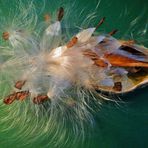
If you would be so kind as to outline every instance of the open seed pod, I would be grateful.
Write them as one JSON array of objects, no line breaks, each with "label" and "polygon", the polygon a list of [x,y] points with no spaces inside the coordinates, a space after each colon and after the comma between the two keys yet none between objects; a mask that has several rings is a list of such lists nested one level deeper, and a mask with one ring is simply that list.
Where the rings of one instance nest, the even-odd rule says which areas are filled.
[{"label": "open seed pod", "polygon": [[[95,52],[97,54],[91,54],[93,53],[89,51],[87,55],[88,56],[93,60],[98,67],[104,67],[107,77],[100,85],[96,86],[95,85],[96,89],[109,92],[118,93],[123,93],[131,91],[135,89],[140,86],[147,85],[148,83],[148,49],[143,46],[136,45],[133,41],[115,41],[109,42],[113,39],[108,38],[98,44],[96,49]],[[98,55],[103,52],[102,56],[98,57]]]}]

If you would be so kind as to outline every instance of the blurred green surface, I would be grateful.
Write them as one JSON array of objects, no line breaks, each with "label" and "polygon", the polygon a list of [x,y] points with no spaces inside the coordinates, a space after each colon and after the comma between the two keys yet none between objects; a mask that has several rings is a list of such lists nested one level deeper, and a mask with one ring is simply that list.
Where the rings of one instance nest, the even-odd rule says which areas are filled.
[{"label": "blurred green surface", "polygon": [[[144,87],[136,90],[128,94],[120,96],[123,101],[118,104],[105,102],[100,108],[100,111],[94,114],[96,122],[94,125],[94,129],[92,134],[85,139],[83,144],[81,144],[81,139],[71,147],[76,148],[148,148],[148,87]],[[48,6],[53,9],[57,9],[61,5],[66,5],[66,2],[75,3],[75,7],[69,4],[69,8],[71,13],[71,17],[69,17],[69,26],[74,23],[77,22],[81,24],[85,27],[94,26],[100,18],[106,16],[106,21],[100,29],[99,31],[104,32],[102,31],[109,32],[112,30],[117,28],[120,31],[114,36],[118,38],[129,39],[134,38],[139,44],[143,44],[148,47],[148,33],[142,34],[141,32],[145,29],[147,30],[148,28],[146,28],[148,21],[148,0],[101,0],[98,9],[96,10],[98,15],[98,20],[96,19],[90,24],[82,24],[84,18],[86,14],[93,12],[99,0],[78,0],[74,1],[70,0],[64,0],[58,1],[46,0],[46,4],[44,12],[48,12]],[[44,138],[44,133],[41,138],[34,141],[24,146],[21,145],[27,142],[25,139],[19,139],[18,142],[12,140],[16,132],[20,128],[14,127],[9,131],[5,132],[1,132],[7,125],[0,124],[0,148],[46,148],[44,147],[54,148],[52,145],[46,146],[49,140],[49,139]],[[0,108],[0,116],[8,113],[11,110],[5,110],[4,108]],[[80,12],[83,8],[87,8],[82,17],[76,17]],[[39,10],[41,2],[40,0],[34,0]],[[12,10],[11,0],[10,3],[5,3],[7,11],[10,6]],[[0,0],[0,10],[3,9],[1,5],[2,1],[4,2],[6,0]],[[135,21],[137,17],[137,22]],[[73,12],[74,18],[72,15]]]}]

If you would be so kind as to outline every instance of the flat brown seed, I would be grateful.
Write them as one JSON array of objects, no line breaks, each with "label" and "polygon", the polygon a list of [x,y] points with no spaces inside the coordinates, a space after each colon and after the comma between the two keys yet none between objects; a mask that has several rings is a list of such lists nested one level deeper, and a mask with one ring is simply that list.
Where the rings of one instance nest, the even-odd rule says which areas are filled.
[{"label": "flat brown seed", "polygon": [[73,37],[67,44],[67,46],[66,44],[67,48],[71,48],[72,47],[78,42],[78,38],[77,37]]},{"label": "flat brown seed", "polygon": [[64,8],[62,7],[60,7],[58,11],[58,16],[57,14],[58,18],[58,21],[61,21],[64,15]]},{"label": "flat brown seed", "polygon": [[105,17],[103,17],[99,22],[96,27],[97,30],[104,22],[105,20]]},{"label": "flat brown seed", "polygon": [[113,89],[116,91],[121,91],[122,89],[122,83],[120,82],[115,82],[114,85]]},{"label": "flat brown seed", "polygon": [[13,103],[16,99],[16,93],[12,93],[14,94],[11,94],[4,99],[3,102],[8,105]]},{"label": "flat brown seed", "polygon": [[2,36],[4,40],[8,40],[10,35],[9,32],[3,32]]},{"label": "flat brown seed", "polygon": [[108,65],[109,64],[102,59],[94,52],[89,50],[90,51],[85,51],[84,50],[83,55],[89,57],[93,62],[94,60],[94,65],[101,67],[107,67]]},{"label": "flat brown seed", "polygon": [[112,36],[113,35],[119,30],[116,29],[112,31],[108,34]]},{"label": "flat brown seed", "polygon": [[33,103],[36,104],[40,104],[49,99],[47,95],[39,95],[35,97],[34,96]]},{"label": "flat brown seed", "polygon": [[26,99],[30,94],[30,92],[28,91],[20,91],[22,92],[17,92],[16,95],[16,99],[22,101]]},{"label": "flat brown seed", "polygon": [[15,84],[15,88],[19,89],[23,89],[22,88],[24,85],[26,81],[24,80],[19,80],[21,81],[17,81]]}]

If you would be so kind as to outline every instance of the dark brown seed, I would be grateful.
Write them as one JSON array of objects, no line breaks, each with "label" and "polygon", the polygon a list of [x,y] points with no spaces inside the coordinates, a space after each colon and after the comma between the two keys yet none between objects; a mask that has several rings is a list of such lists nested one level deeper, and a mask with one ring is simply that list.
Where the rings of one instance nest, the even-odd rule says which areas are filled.
[{"label": "dark brown seed", "polygon": [[62,7],[60,7],[58,11],[58,16],[57,14],[58,18],[58,21],[61,21],[64,15],[64,8]]},{"label": "dark brown seed", "polygon": [[114,85],[113,89],[116,91],[121,91],[122,89],[122,83],[120,82],[115,82]]},{"label": "dark brown seed", "polygon": [[112,36],[113,35],[119,30],[116,29],[112,31],[108,34]]},{"label": "dark brown seed", "polygon": [[12,93],[14,94],[11,94],[4,99],[3,102],[8,105],[13,103],[16,99],[16,93]]},{"label": "dark brown seed", "polygon": [[104,22],[105,20],[105,17],[103,17],[99,22],[97,26],[96,27],[97,30]]}]

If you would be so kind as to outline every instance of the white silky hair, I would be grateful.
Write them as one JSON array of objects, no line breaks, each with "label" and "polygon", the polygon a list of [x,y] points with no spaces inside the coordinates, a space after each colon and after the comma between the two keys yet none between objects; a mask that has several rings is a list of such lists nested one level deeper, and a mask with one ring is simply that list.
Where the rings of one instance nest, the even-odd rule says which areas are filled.
[{"label": "white silky hair", "polygon": [[[92,61],[86,58],[80,53],[84,48],[82,45],[85,39],[85,42],[90,39],[94,29],[87,30],[81,33],[87,37],[81,41],[83,42],[68,50],[64,44],[61,46],[59,45],[63,43],[62,38],[62,30],[61,22],[56,21],[45,28],[43,32],[37,33],[36,29],[43,30],[37,25],[38,21],[38,17],[32,1],[27,8],[20,0],[19,4],[15,11],[20,13],[18,14],[15,13],[13,17],[9,16],[7,17],[6,24],[1,25],[0,29],[9,32],[9,38],[6,45],[2,43],[0,50],[0,89],[1,87],[0,95],[2,98],[15,91],[14,84],[17,80],[27,80],[25,85],[21,90],[28,90],[31,94],[30,99],[20,103],[18,102],[9,107],[10,112],[9,115],[1,120],[4,123],[8,122],[9,128],[3,130],[6,131],[16,126],[20,127],[20,131],[16,135],[23,133],[21,137],[32,137],[37,131],[39,127],[40,129],[39,137],[45,133],[48,135],[54,135],[49,139],[49,143],[53,143],[57,146],[61,141],[64,145],[70,138],[73,142],[78,140],[78,137],[85,137],[85,129],[84,125],[85,123],[93,126],[94,119],[92,115],[93,109],[89,103],[91,102],[95,102],[95,104],[100,104],[101,100],[97,99],[98,93],[91,91],[90,83],[90,71],[96,73],[95,67],[92,67]],[[32,98],[43,93],[47,94],[50,100],[43,105],[37,106],[32,103]],[[69,132],[75,133],[75,138],[71,139]],[[71,127],[67,129],[67,124],[71,124]],[[80,34],[78,34],[78,38],[82,38]],[[31,122],[35,127],[27,123]],[[89,43],[84,46],[91,46]],[[32,138],[28,139],[28,144]],[[12,118],[16,121],[11,122]],[[36,135],[34,139],[39,138]],[[96,44],[94,39],[91,40]],[[85,88],[89,88],[87,92]],[[53,141],[57,140],[56,144]],[[17,137],[16,140],[20,140]]]}]

